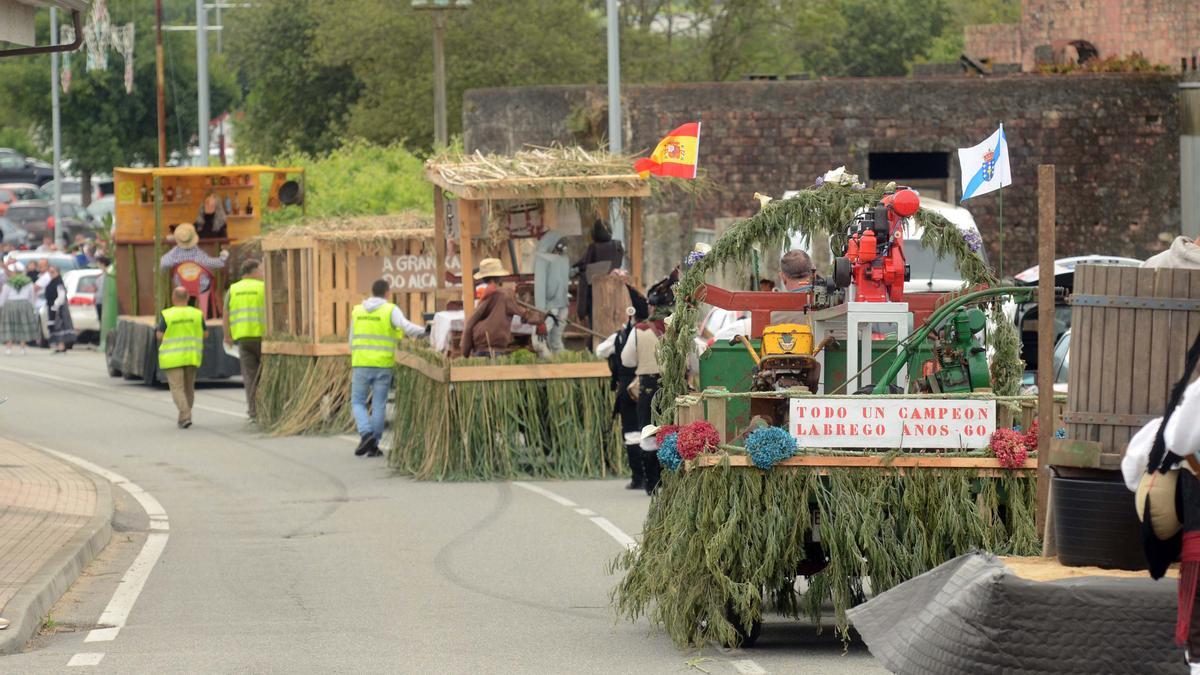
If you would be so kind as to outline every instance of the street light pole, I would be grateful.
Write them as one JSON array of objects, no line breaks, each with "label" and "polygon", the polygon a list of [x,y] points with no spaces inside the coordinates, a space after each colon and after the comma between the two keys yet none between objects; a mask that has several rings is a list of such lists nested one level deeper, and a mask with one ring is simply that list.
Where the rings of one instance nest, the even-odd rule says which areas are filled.
[{"label": "street light pole", "polygon": [[[61,108],[59,87],[60,83],[60,54],[56,51],[51,53],[52,126],[53,164],[54,191],[53,214],[55,229],[54,237],[56,241],[62,231],[61,197],[62,189],[61,154]],[[51,46],[59,43],[57,12],[57,8],[51,7],[50,16]]]},{"label": "street light pole", "polygon": [[443,10],[436,10],[431,13],[433,22],[433,63],[434,69],[435,149],[445,149],[448,145],[448,129],[446,103],[446,89],[444,47],[445,13]]},{"label": "street light pole", "polygon": [[[620,95],[620,66],[619,43],[618,0],[607,0],[607,39],[609,147],[610,153],[617,154],[621,152],[623,147],[622,113]],[[613,199],[610,203],[610,220],[613,238],[623,242],[625,238],[621,200]]]},{"label": "street light pole", "polygon": [[196,0],[197,75],[198,113],[198,144],[200,153],[199,166],[208,166],[210,157],[209,124],[211,118],[208,63],[208,47],[207,10],[204,4],[204,0]]},{"label": "street light pole", "polygon": [[165,167],[167,156],[166,149],[165,94],[164,61],[162,35],[163,12],[162,5],[162,0],[155,0],[156,24],[156,77],[157,101],[158,151],[158,167]]}]

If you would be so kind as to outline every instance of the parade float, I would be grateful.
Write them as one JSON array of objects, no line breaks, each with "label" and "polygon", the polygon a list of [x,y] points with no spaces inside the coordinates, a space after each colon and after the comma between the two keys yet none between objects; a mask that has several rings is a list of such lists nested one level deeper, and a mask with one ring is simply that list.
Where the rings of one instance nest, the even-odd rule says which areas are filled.
[{"label": "parade float", "polygon": [[[630,159],[571,147],[522,151],[509,156],[445,155],[428,160],[425,172],[435,191],[434,242],[458,255],[458,271],[438,267],[437,274],[446,301],[459,300],[457,309],[443,308],[434,318],[432,348],[402,340],[397,352],[396,403],[391,427],[398,430],[388,462],[402,473],[429,480],[483,480],[522,477],[595,478],[622,474],[623,449],[613,421],[609,366],[589,353],[590,339],[612,331],[617,326],[567,327],[568,350],[545,360],[520,347],[487,357],[463,357],[455,353],[463,322],[474,309],[474,283],[462,283],[482,257],[500,258],[513,274],[505,280],[520,302],[532,303],[530,253],[538,237],[550,230],[578,236],[596,219],[607,221],[615,206],[627,226],[626,249],[633,284],[640,287],[642,263],[642,200],[651,195],[651,185],[630,170]],[[596,314],[624,314],[628,294],[616,312],[604,312],[598,303]],[[514,336],[535,330],[515,322]]]},{"label": "parade float", "polygon": [[[164,382],[158,370],[155,325],[157,312],[168,306],[172,276],[184,285],[205,314],[208,334],[199,379],[224,379],[240,373],[236,352],[224,347],[222,321],[224,289],[241,255],[240,245],[260,235],[262,210],[279,208],[283,204],[302,203],[304,170],[296,168],[253,166],[214,167],[114,168],[115,211],[114,250],[119,316],[110,335],[105,335],[108,374],[151,383]],[[231,252],[223,269],[209,270],[197,264],[185,262],[168,271],[160,268],[160,259],[173,246],[172,233],[180,223],[195,223],[210,196],[224,216],[225,230],[215,236],[200,236],[196,248],[216,258],[223,249]],[[263,176],[271,177],[264,187]]]},{"label": "parade float", "polygon": [[[658,456],[667,470],[647,517],[640,546],[621,555],[613,565],[625,575],[612,596],[616,609],[627,618],[647,617],[681,646],[716,642],[727,645],[752,645],[767,610],[820,622],[831,604],[835,629],[848,640],[848,608],[972,549],[1027,556],[1042,551],[1037,523],[1038,409],[1035,398],[1017,395],[1023,371],[1015,326],[1005,318],[1001,299],[1030,290],[1001,286],[979,252],[980,243],[934,212],[917,209],[916,195],[896,186],[866,187],[845,175],[766,205],[755,215],[731,227],[706,256],[690,260],[675,291],[677,306],[660,351],[662,390],[656,399]],[[768,294],[723,291],[706,283],[723,266],[747,266],[756,250],[780,250],[795,232],[813,241],[828,237],[835,260],[830,281],[818,278],[811,293]],[[718,367],[750,369],[723,377],[746,387],[690,389],[686,367],[694,342],[698,306],[706,299],[758,313],[744,342],[751,359],[717,361]],[[946,298],[921,326],[913,326],[902,292],[905,269],[898,228],[910,217],[921,227],[923,245],[940,257],[956,259],[965,290]],[[861,353],[860,368],[844,366],[840,383],[825,356],[839,346],[848,355]],[[773,324],[771,311],[804,312],[804,320]],[[749,411],[749,421],[729,413],[735,404]],[[895,326],[879,341],[877,323]],[[705,381],[705,356],[700,356],[700,381]]]}]

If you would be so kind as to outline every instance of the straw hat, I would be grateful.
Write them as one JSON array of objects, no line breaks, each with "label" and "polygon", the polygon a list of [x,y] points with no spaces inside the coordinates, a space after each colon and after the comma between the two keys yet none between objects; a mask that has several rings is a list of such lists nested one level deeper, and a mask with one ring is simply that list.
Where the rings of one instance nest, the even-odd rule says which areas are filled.
[{"label": "straw hat", "polygon": [[194,226],[189,223],[184,223],[178,225],[175,229],[173,235],[177,246],[184,249],[188,249],[195,248],[198,243],[198,237]]},{"label": "straw hat", "polygon": [[509,272],[504,268],[500,260],[496,258],[486,258],[480,261],[479,271],[474,276],[474,280],[481,280],[492,277],[501,277],[508,276]]}]

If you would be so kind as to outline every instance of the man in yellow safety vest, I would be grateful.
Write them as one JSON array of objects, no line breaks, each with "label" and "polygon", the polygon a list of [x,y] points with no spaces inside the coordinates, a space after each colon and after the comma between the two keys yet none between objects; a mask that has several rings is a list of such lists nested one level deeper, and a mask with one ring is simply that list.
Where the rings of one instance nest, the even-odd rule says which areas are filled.
[{"label": "man in yellow safety vest", "polygon": [[[350,336],[352,375],[351,400],[352,411],[361,440],[355,452],[356,456],[378,457],[383,454],[378,446],[385,427],[387,398],[392,381],[396,343],[406,334],[414,337],[424,335],[426,329],[409,321],[400,308],[385,299],[390,289],[388,282],[382,279],[374,282],[371,290],[372,296],[353,309]],[[371,404],[368,412],[368,395]]]},{"label": "man in yellow safety vest", "polygon": [[241,265],[241,280],[231,285],[226,293],[224,319],[224,340],[227,345],[238,344],[242,378],[248,407],[248,416],[251,422],[256,422],[256,393],[260,367],[262,338],[266,331],[266,313],[265,286],[260,262],[255,259],[247,259]]},{"label": "man in yellow safety vest", "polygon": [[173,400],[178,410],[178,425],[182,430],[192,426],[192,411],[196,373],[202,361],[203,346],[207,333],[203,313],[198,309],[188,306],[189,295],[184,287],[176,287],[172,293],[172,307],[162,310],[158,319],[156,334],[158,345],[158,366],[166,375]]}]

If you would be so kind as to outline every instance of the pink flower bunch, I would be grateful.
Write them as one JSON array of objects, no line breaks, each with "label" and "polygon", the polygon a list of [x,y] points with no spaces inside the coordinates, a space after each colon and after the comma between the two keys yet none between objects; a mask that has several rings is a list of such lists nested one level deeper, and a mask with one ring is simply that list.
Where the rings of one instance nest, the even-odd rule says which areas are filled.
[{"label": "pink flower bunch", "polygon": [[683,427],[678,433],[678,453],[686,460],[690,460],[705,452],[717,449],[720,443],[720,435],[716,428],[710,423],[706,421],[697,421]]},{"label": "pink flower bunch", "polygon": [[679,433],[680,428],[678,425],[670,424],[660,426],[655,435],[656,441],[661,445],[668,435]]},{"label": "pink flower bunch", "polygon": [[1029,429],[1024,435],[1024,443],[1029,452],[1034,452],[1038,450],[1039,434],[1039,426],[1038,421],[1034,420],[1031,424]]},{"label": "pink flower bunch", "polygon": [[1028,451],[1026,446],[1025,437],[1022,433],[1012,429],[996,429],[990,440],[990,449],[997,458],[1002,466],[1009,469],[1021,468],[1028,457]]}]

